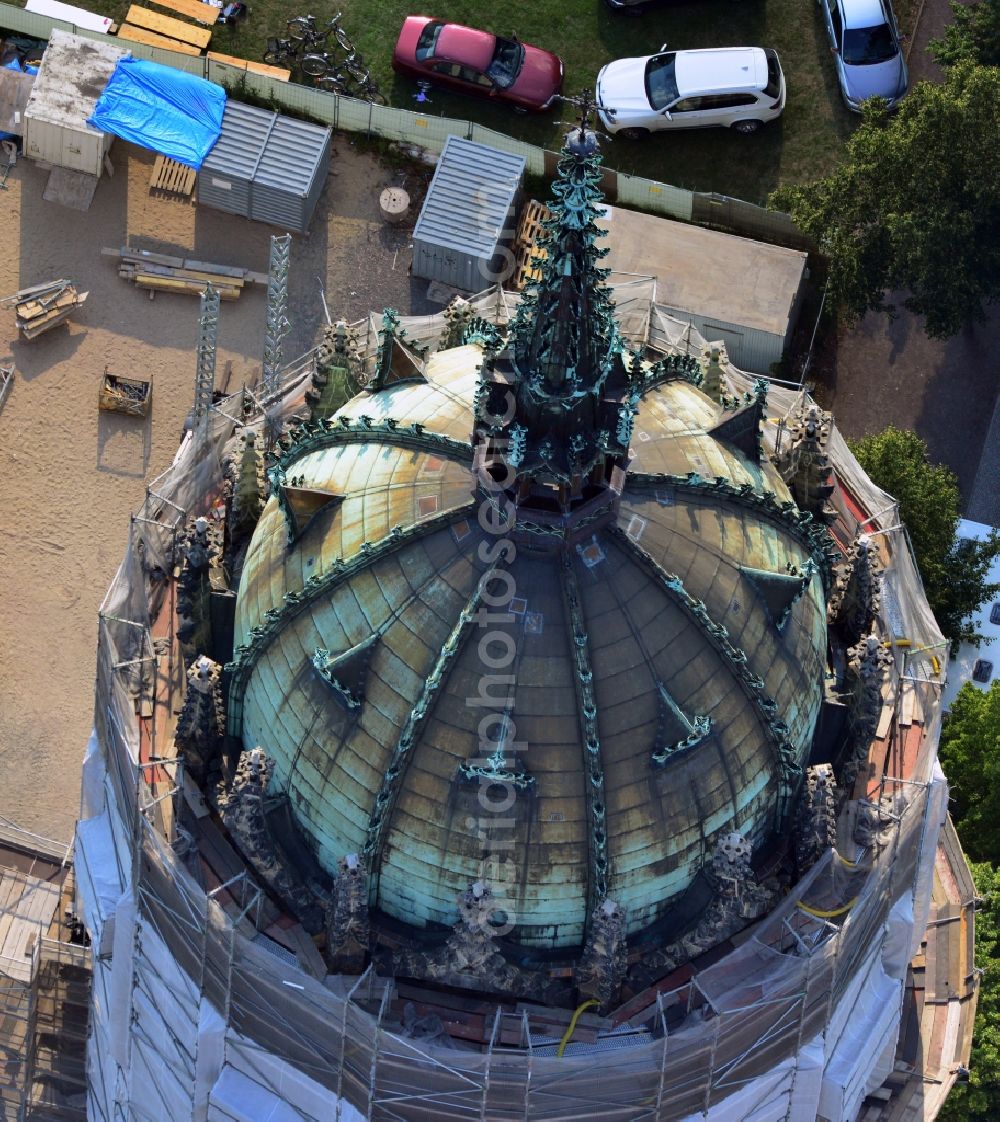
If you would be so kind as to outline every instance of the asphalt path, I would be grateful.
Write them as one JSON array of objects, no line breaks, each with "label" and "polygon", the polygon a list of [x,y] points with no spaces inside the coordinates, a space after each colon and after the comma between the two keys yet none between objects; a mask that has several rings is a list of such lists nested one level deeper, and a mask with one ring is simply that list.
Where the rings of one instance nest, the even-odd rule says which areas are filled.
[{"label": "asphalt path", "polygon": [[[1000,350],[1000,307],[985,325],[967,328],[946,342],[929,340],[923,330],[923,320],[900,307],[903,294],[896,294],[897,319],[869,313],[854,329],[841,331],[834,354],[825,362],[830,402],[840,429],[852,438],[879,431],[889,425],[915,430],[928,444],[932,459],[950,465],[957,475],[967,518],[1000,527],[1000,370],[995,359]],[[910,80],[940,82],[943,74],[926,49],[929,41],[940,36],[951,17],[948,0],[925,0],[909,49]]]}]

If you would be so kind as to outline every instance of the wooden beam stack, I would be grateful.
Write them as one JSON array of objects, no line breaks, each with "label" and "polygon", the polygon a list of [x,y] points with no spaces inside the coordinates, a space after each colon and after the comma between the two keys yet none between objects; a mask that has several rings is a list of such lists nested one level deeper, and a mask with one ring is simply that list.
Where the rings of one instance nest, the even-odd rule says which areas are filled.
[{"label": "wooden beam stack", "polygon": [[247,284],[267,285],[267,275],[241,268],[215,264],[124,247],[120,249],[102,248],[102,255],[119,258],[119,276],[150,292],[177,292],[200,296],[208,284],[218,291],[222,300],[236,300]]}]

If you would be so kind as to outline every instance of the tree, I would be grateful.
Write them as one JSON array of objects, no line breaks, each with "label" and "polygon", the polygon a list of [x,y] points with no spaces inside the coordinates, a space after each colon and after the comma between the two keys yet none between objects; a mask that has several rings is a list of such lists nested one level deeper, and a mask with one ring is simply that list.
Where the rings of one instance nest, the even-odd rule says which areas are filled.
[{"label": "tree", "polygon": [[768,204],[788,211],[802,230],[814,237],[829,261],[828,299],[851,321],[871,310],[896,311],[885,299],[886,290],[908,290],[903,306],[926,317],[927,335],[945,339],[970,323],[985,321],[985,307],[1000,294],[1000,69],[960,63],[950,68],[944,85],[918,83],[891,116],[880,98],[866,101],[861,124],[848,143],[845,162],[827,177],[805,185],[785,185],[772,194]]},{"label": "tree", "polygon": [[929,49],[940,65],[947,67],[965,61],[984,66],[1000,66],[1000,0],[983,0],[967,5],[952,0],[951,5],[953,22],[945,28],[944,37],[930,41]]},{"label": "tree", "polygon": [[984,972],[981,980],[976,1015],[969,1081],[955,1085],[938,1116],[939,1122],[965,1122],[977,1119],[994,1121],[1000,1116],[1000,870],[988,863],[971,865],[976,890],[985,903],[976,911],[976,963]]},{"label": "tree", "polygon": [[962,641],[979,641],[968,617],[1000,590],[1000,585],[986,582],[993,559],[1000,555],[1000,534],[994,531],[984,543],[957,539],[960,516],[960,496],[955,475],[947,466],[931,463],[926,443],[914,433],[890,427],[880,433],[851,443],[851,449],[873,482],[899,500],[901,518],[907,527],[928,600],[943,634],[950,640],[953,649]]},{"label": "tree", "polygon": [[959,691],[942,729],[939,750],[939,759],[951,785],[951,811],[964,848],[974,861],[1000,861],[1000,680],[993,683],[989,691],[980,691],[968,682]]}]

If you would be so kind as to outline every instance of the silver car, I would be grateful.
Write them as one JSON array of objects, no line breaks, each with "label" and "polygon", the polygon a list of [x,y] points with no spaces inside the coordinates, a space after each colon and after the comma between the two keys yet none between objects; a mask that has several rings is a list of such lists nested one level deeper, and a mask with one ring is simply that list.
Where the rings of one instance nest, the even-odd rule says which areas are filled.
[{"label": "silver car", "polygon": [[908,75],[895,16],[889,0],[818,0],[836,62],[838,78],[845,103],[850,110],[860,112],[862,101],[873,96],[883,97],[892,108],[902,99],[908,87]]}]

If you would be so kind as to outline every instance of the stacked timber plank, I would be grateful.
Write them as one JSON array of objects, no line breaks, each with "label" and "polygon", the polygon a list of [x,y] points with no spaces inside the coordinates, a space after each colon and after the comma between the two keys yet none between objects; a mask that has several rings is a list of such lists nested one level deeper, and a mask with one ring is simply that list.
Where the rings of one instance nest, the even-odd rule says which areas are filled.
[{"label": "stacked timber plank", "polygon": [[546,258],[547,252],[538,246],[543,232],[542,222],[550,216],[548,208],[536,200],[528,200],[517,227],[513,249],[516,264],[510,283],[513,289],[520,291],[528,284],[539,279],[541,262]]},{"label": "stacked timber plank", "polygon": [[[212,33],[210,28],[196,25],[171,16],[167,16],[136,4],[131,4],[124,23],[117,32],[120,38],[185,54],[199,56],[208,47]],[[207,8],[213,13],[212,24],[220,11],[210,5],[198,3],[194,5],[201,13],[194,18],[206,21],[209,12],[200,11]],[[189,15],[189,11],[183,10],[182,14]],[[191,7],[190,3],[184,6]]]},{"label": "stacked timber plank", "polygon": [[102,248],[102,255],[119,258],[119,276],[150,292],[177,292],[200,296],[209,283],[218,292],[222,300],[236,300],[247,284],[267,285],[267,275],[236,267],[215,264],[124,247],[120,249]]},{"label": "stacked timber plank", "polygon": [[33,339],[68,319],[76,309],[86,300],[88,293],[80,293],[72,280],[64,278],[24,289],[1,301],[4,306],[14,306],[17,326],[25,339]]},{"label": "stacked timber plank", "polygon": [[197,173],[194,169],[159,154],[156,158],[150,182],[150,190],[189,198],[195,187]]}]

